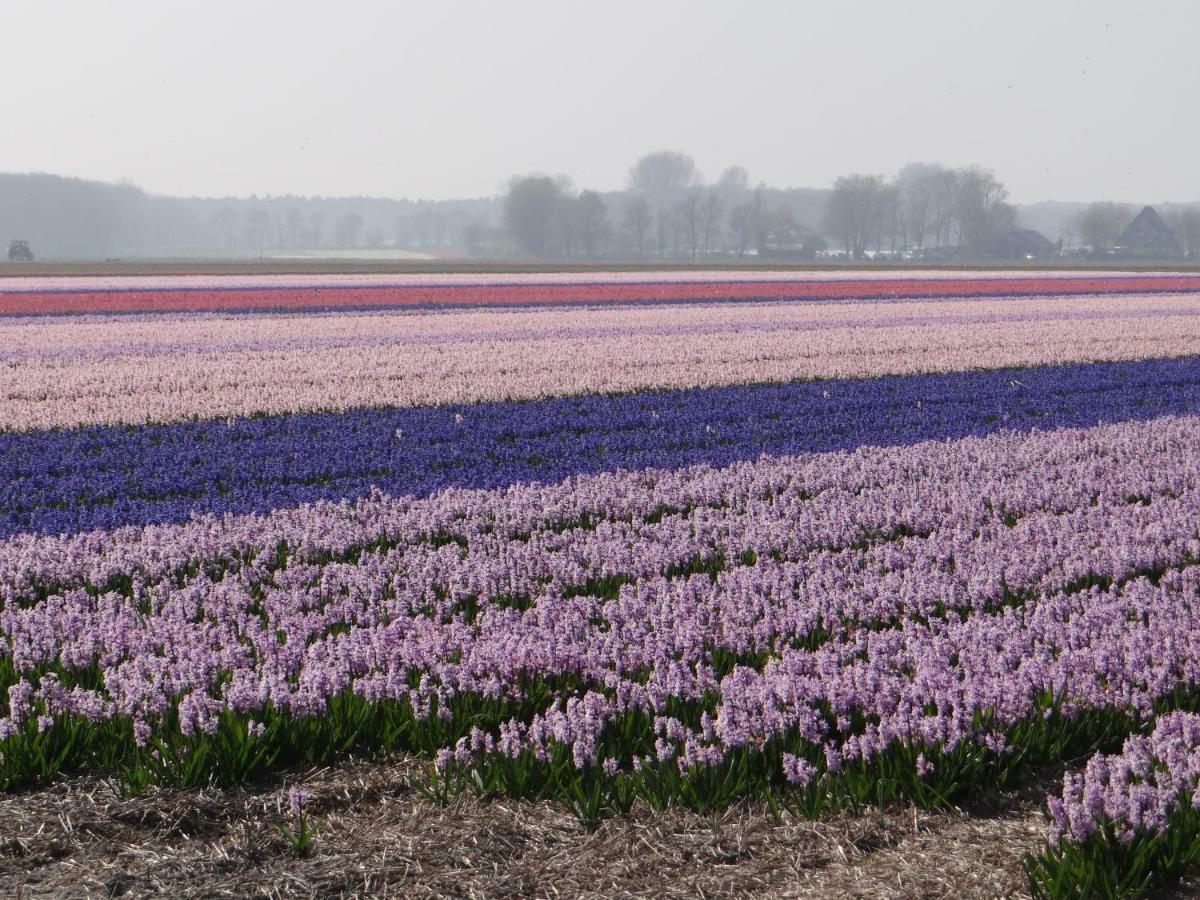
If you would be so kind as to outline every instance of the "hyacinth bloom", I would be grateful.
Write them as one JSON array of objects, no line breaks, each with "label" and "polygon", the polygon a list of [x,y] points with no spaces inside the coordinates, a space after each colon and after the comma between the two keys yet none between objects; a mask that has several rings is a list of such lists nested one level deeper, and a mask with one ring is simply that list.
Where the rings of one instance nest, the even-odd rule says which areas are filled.
[{"label": "hyacinth bloom", "polygon": [[1192,353],[1200,344],[1200,294],[1014,298],[981,301],[802,303],[791,302],[570,309],[360,313],[308,315],[0,318],[0,428],[11,430],[127,424],[400,406],[415,407],[661,389],[681,389],[817,378],[864,378],[1024,366],[1171,357]]},{"label": "hyacinth bloom", "polygon": [[974,765],[979,773],[1037,757],[1040,729],[1139,731],[1088,762],[1049,803],[1054,844],[1083,846],[1110,832],[1126,843],[1164,833],[1197,789],[1200,725],[1184,707],[1200,679],[1200,456],[1200,279],[1169,273],[759,273],[546,275],[0,280],[0,481],[0,775],[8,785],[38,776],[23,749],[75,728],[124,728],[147,755],[212,738],[264,748],[309,721],[381,722],[403,709],[402,732],[447,778],[464,769],[510,779],[519,766],[690,797],[679,781],[760,766],[771,788],[816,799],[871,771],[921,797]]},{"label": "hyacinth bloom", "polygon": [[107,427],[0,434],[0,536],[30,531],[49,533],[186,520],[193,514],[263,512],[308,501],[362,498],[377,490],[394,495],[425,495],[450,487],[493,487],[619,469],[730,463],[763,455],[850,449],[867,444],[897,446],[924,440],[1147,419],[1165,415],[1200,414],[1200,359],[1181,359],[931,375],[665,391],[646,394],[555,398],[539,401],[383,409],[178,423],[137,428]]},{"label": "hyacinth bloom", "polygon": [[1051,841],[1082,843],[1093,837],[1104,824],[1112,826],[1118,840],[1129,843],[1138,833],[1161,833],[1166,827],[1171,813],[1181,803],[1200,804],[1196,794],[1200,778],[1200,716],[1186,712],[1176,712],[1160,717],[1150,736],[1129,736],[1119,754],[1097,754],[1089,759],[1082,773],[1066,775],[1061,797],[1051,797]]},{"label": "hyacinth bloom", "polygon": [[[16,673],[101,660],[104,690],[63,690],[50,678],[16,680],[2,727],[12,734],[40,709],[98,720],[115,715],[148,721],[175,702],[184,734],[203,732],[225,708],[246,714],[266,706],[318,716],[334,692],[408,701],[418,709],[463,693],[521,695],[527,682],[573,673],[591,688],[562,708],[554,702],[507,738],[510,748],[544,751],[548,742],[569,742],[580,766],[592,765],[603,724],[636,708],[660,717],[672,698],[720,697],[709,726],[698,731],[666,716],[659,755],[714,763],[730,750],[794,732],[845,759],[869,759],[901,740],[945,749],[991,736],[973,731],[973,716],[988,709],[998,727],[1034,715],[1044,692],[1061,693],[1073,711],[1119,702],[1146,711],[1177,686],[1177,673],[1197,670],[1194,648],[1168,639],[1193,628],[1187,597],[1197,589],[1195,507],[1200,495],[1200,463],[1182,451],[1200,436],[1200,420],[1189,417],[1028,435],[1013,434],[707,467],[600,475],[489,492],[454,490],[420,500],[383,497],[271,513],[57,538],[17,537],[0,545],[1,625]],[[865,733],[843,733],[814,713],[827,702],[879,722]],[[713,670],[718,650],[740,657],[766,653],[766,666]],[[454,751],[461,760],[495,750],[500,734],[482,734]],[[624,582],[612,597],[588,588],[600,578]],[[687,574],[690,561],[719,560],[706,574]],[[156,678],[146,679],[147,647],[155,647]],[[118,590],[96,590],[120,574],[130,579]],[[280,569],[277,547],[297,548]],[[1132,619],[1138,625],[1112,632],[1110,624]],[[964,612],[943,620],[940,607]]]},{"label": "hyacinth bloom", "polygon": [[693,273],[645,272],[526,275],[404,275],[148,276],[137,278],[9,278],[0,283],[0,315],[77,313],[467,306],[525,306],[536,304],[661,303],[740,299],[833,300],[838,299],[1091,294],[1194,291],[1200,288],[1200,277],[1183,273],[989,272],[910,272],[901,277],[889,272],[753,272]]}]

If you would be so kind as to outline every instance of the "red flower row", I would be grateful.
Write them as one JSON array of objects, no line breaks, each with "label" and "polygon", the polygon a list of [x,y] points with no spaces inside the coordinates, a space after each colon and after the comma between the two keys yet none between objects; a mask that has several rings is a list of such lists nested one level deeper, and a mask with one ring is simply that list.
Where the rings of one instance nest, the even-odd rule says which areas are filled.
[{"label": "red flower row", "polygon": [[1122,275],[1117,276],[913,278],[838,280],[600,283],[578,284],[409,285],[358,287],[293,287],[279,288],[86,290],[0,293],[0,315],[89,313],[288,310],[389,307],[494,306],[742,300],[822,300],[994,296],[1122,294],[1200,291],[1200,275]]}]

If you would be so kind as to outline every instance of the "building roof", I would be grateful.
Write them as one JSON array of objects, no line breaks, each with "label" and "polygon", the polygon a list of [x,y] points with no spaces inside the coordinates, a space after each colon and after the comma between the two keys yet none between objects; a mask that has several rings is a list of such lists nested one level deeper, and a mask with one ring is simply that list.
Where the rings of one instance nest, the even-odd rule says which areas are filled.
[{"label": "building roof", "polygon": [[1180,255],[1181,247],[1173,231],[1152,207],[1145,206],[1123,232],[1117,242],[1117,250],[1136,255],[1169,257]]},{"label": "building roof", "polygon": [[1039,258],[1051,256],[1058,250],[1057,245],[1040,233],[1032,229],[1011,229],[993,235],[987,240],[984,249],[987,254],[998,257],[1019,259],[1031,256]]}]

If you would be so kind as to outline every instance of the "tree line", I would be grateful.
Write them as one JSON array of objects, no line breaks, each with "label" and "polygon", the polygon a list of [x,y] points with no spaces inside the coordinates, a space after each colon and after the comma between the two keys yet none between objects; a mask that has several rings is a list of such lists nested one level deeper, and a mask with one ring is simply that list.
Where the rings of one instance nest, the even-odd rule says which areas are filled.
[{"label": "tree line", "polygon": [[[818,257],[916,259],[988,257],[997,239],[1022,224],[1100,257],[1112,250],[1139,207],[1109,202],[1013,206],[1003,183],[988,168],[917,163],[904,166],[896,175],[850,174],[838,178],[830,188],[782,188],[752,181],[746,169],[734,165],[707,182],[688,153],[661,151],[644,155],[631,166],[619,191],[578,190],[567,177],[537,174],[514,177],[497,196],[457,200],[400,200],[366,197],[269,197],[183,198],[151,195],[128,183],[107,184],[49,175],[0,175],[0,243],[23,237],[41,257],[280,255],[375,248],[487,259],[618,259],[663,260],[748,259],[809,260]],[[1186,257],[1200,259],[1200,206],[1162,204],[1157,208],[1174,232]]]},{"label": "tree line", "polygon": [[285,196],[272,198],[226,198],[219,200],[198,199],[190,200],[203,233],[196,239],[224,250],[257,253],[284,250],[333,250],[399,248],[432,253],[462,249],[467,242],[466,232],[471,225],[489,220],[494,203],[490,198],[440,201],[413,201],[376,198],[314,198]]},{"label": "tree line", "polygon": [[492,238],[511,241],[510,253],[541,258],[612,257],[643,259],[699,260],[714,254],[811,257],[826,245],[816,228],[801,221],[817,207],[812,191],[783,191],[762,185],[752,189],[747,171],[738,165],[726,169],[715,182],[705,184],[689,154],[662,150],[642,157],[629,170],[626,190],[604,194],[593,190],[576,191],[568,178],[536,174],[512,178],[502,199],[502,232]]},{"label": "tree line", "polygon": [[836,179],[825,214],[826,230],[846,256],[857,259],[872,253],[954,248],[976,255],[986,252],[990,238],[1016,228],[1017,210],[1007,202],[1008,191],[990,170],[977,166],[951,168],[935,164],[914,163],[906,166],[891,180],[878,175],[847,175]]},{"label": "tree line", "polygon": [[715,254],[743,257],[747,255],[811,258],[830,249],[852,259],[919,249],[952,247],[976,253],[984,250],[990,236],[1015,228],[1017,212],[1007,201],[1007,190],[991,171],[978,166],[959,168],[912,163],[891,180],[880,175],[853,174],[839,177],[824,197],[817,222],[804,222],[764,184],[752,188],[747,171],[738,165],[725,170],[715,182],[707,185],[698,175],[693,159],[684,153],[664,151],[644,155],[629,171],[625,191],[604,195],[588,189],[577,193],[567,178],[533,174],[512,179],[503,198],[503,226],[517,253],[535,257],[618,256],[622,257],[695,260]]},{"label": "tree line", "polygon": [[208,198],[153,195],[129,183],[112,184],[46,174],[0,174],[0,252],[14,239],[26,239],[39,258],[102,258],[122,256],[256,255],[280,251],[314,251],[362,248],[407,248],[419,251],[456,253],[466,246],[466,232],[471,224],[487,225],[498,207],[494,197],[452,200],[401,200],[367,197],[264,196]]}]

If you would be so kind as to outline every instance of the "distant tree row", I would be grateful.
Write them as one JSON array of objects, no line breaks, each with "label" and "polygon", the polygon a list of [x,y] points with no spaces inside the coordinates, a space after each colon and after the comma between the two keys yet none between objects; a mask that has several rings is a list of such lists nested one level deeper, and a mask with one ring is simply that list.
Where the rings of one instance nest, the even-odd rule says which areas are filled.
[{"label": "distant tree row", "polygon": [[121,247],[138,240],[140,215],[146,201],[144,193],[130,184],[109,184],[45,174],[23,175],[0,173],[0,250],[6,249],[10,240],[26,239],[37,258],[60,257],[106,257],[114,255]]},{"label": "distant tree row", "polygon": [[942,165],[909,164],[891,181],[879,175],[848,175],[837,178],[826,208],[825,222],[828,234],[849,258],[862,258],[869,250],[874,252],[953,247],[976,253],[983,251],[992,236],[1013,229],[1016,223],[1016,209],[1006,202],[1007,190],[990,171],[977,166],[953,169]]},{"label": "distant tree row", "polygon": [[306,212],[294,205],[281,209],[270,209],[252,201],[238,205],[227,202],[207,215],[206,226],[210,238],[224,250],[341,249],[394,247],[417,250],[459,249],[469,242],[469,230],[488,220],[487,204],[473,217],[464,209],[454,208],[452,203],[423,205],[410,214],[396,215],[389,221],[377,214],[368,218],[356,209],[343,209],[330,218],[325,207],[318,205]]},{"label": "distant tree row", "polygon": [[962,254],[981,253],[994,236],[1014,229],[1017,217],[1015,208],[1007,203],[1007,190],[991,171],[978,166],[954,168],[931,164],[910,164],[891,180],[879,175],[850,174],[837,179],[831,191],[823,192],[815,220],[801,221],[779,191],[761,184],[752,189],[747,171],[737,166],[725,170],[713,184],[704,184],[691,157],[684,153],[664,151],[645,155],[630,169],[625,191],[604,195],[591,191],[576,192],[567,178],[533,174],[512,179],[503,198],[503,225],[516,253],[540,258],[609,256],[695,260],[713,255],[809,258],[829,248],[853,260],[884,252],[953,248]]},{"label": "distant tree row", "polygon": [[746,169],[734,166],[724,171],[714,184],[704,184],[690,155],[665,150],[643,156],[629,171],[625,191],[603,194],[592,190],[576,191],[568,178],[537,174],[517,177],[511,180],[502,200],[503,230],[513,243],[513,252],[539,258],[616,256],[641,259],[700,259],[717,253],[735,255],[778,253],[811,256],[824,243],[813,230],[800,226],[791,206],[771,197],[783,193],[763,186],[752,190]]},{"label": "distant tree row", "polygon": [[[26,238],[39,258],[159,255],[233,255],[369,249],[393,249],[449,256],[465,254],[480,258],[701,260],[758,258],[804,260],[828,253],[855,259],[879,255],[967,257],[985,255],[997,238],[1014,237],[1018,216],[1002,183],[986,168],[911,164],[892,177],[873,174],[845,174],[830,188],[782,188],[753,182],[744,167],[731,166],[710,183],[700,175],[693,159],[683,152],[664,151],[647,154],[631,165],[620,191],[577,190],[567,178],[536,174],[513,178],[499,196],[457,200],[415,201],[368,197],[269,197],[182,198],[150,195],[130,184],[107,184],[49,175],[0,175],[0,241]],[[1112,250],[1139,207],[1107,203],[1039,203],[1020,208],[1021,223],[1069,246],[1102,255]],[[1200,205],[1156,205],[1186,256],[1200,260]]]},{"label": "distant tree row", "polygon": [[495,225],[499,206],[495,197],[454,200],[400,200],[372,197],[168,197],[149,194],[129,183],[111,184],[52,175],[0,173],[0,247],[15,239],[26,239],[38,258],[96,258],[149,255],[216,255],[355,248],[398,248],[455,255],[469,248],[471,235]]}]

